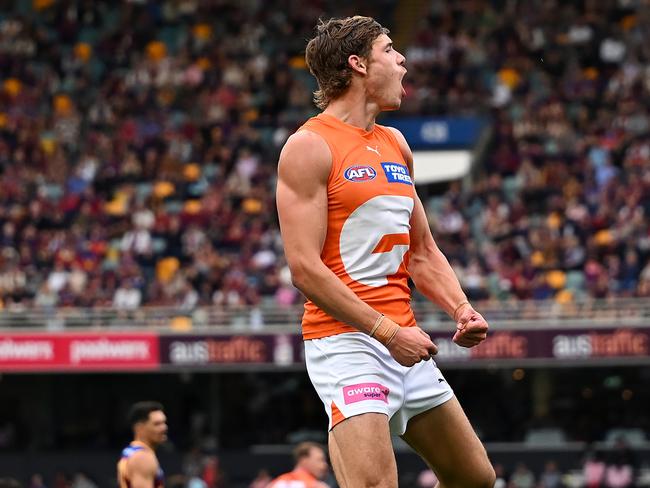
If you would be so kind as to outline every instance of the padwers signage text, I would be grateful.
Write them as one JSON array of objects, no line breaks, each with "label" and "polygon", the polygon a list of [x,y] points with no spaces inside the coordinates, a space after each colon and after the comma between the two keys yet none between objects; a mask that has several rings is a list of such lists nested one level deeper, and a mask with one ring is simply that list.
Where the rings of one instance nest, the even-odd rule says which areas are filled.
[{"label": "padwers signage text", "polygon": [[68,370],[72,371],[103,370],[145,370],[158,369],[160,362],[158,334],[149,333],[89,333],[85,334],[47,333],[38,334],[0,333],[0,371],[55,371]]}]

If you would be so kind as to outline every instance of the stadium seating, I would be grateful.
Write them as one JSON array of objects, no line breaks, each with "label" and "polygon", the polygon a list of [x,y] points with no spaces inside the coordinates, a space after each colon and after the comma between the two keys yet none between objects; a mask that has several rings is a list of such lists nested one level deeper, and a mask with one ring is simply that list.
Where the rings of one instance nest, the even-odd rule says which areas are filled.
[{"label": "stadium seating", "polygon": [[[145,7],[135,2],[126,10],[111,2],[70,2],[71,17],[63,16],[50,2],[18,3],[2,18],[3,74],[0,102],[0,303],[7,309],[56,306],[122,306],[123,288],[140,290],[137,305],[196,306],[251,306],[261,302],[286,301],[282,251],[274,209],[274,169],[280,145],[302,120],[315,113],[309,97],[313,84],[302,59],[303,39],[309,36],[319,10],[303,15],[275,16],[271,7],[233,6],[221,11],[189,1],[184,12],[170,1]],[[568,4],[554,12],[538,2],[508,3],[509,12],[497,12],[501,2],[478,2],[481,8],[438,1],[422,19],[405,51],[410,69],[402,115],[486,114],[492,121],[492,143],[475,181],[466,191],[455,185],[428,205],[437,239],[475,299],[555,299],[562,303],[583,298],[650,297],[649,235],[645,216],[650,209],[648,185],[649,121],[642,100],[648,96],[643,8]],[[437,224],[451,207],[462,217],[462,229],[450,234]],[[229,19],[248,18],[242,25]]]}]

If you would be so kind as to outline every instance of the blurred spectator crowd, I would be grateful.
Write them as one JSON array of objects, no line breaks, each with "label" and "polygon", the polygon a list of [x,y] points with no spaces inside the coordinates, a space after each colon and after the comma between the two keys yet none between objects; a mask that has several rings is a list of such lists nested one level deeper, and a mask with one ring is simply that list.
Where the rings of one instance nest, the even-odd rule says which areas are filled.
[{"label": "blurred spectator crowd", "polygon": [[429,17],[421,21],[414,43],[405,50],[409,66],[407,97],[402,112],[417,114],[477,114],[490,118],[494,135],[485,152],[485,165],[472,187],[455,182],[443,196],[429,199],[429,214],[434,233],[455,268],[467,292],[474,298],[554,299],[564,304],[580,298],[650,297],[650,237],[648,221],[650,203],[650,5],[640,1],[588,1],[546,1],[516,2],[432,2]]},{"label": "blurred spectator crowd", "polygon": [[284,265],[274,206],[275,167],[278,151],[291,130],[313,113],[310,88],[299,80],[307,75],[300,52],[321,11],[294,1],[256,2],[193,1],[133,2],[35,0],[5,3],[7,10],[0,19],[0,66],[3,74],[0,98],[0,302],[5,308],[73,306],[112,306],[128,310],[144,304],[191,308],[199,304],[231,305],[256,304],[262,295],[287,304],[297,299]]},{"label": "blurred spectator crowd", "polygon": [[[290,133],[316,111],[310,100],[314,85],[301,54],[319,16],[354,14],[354,7],[338,1],[143,1],[24,0],[4,3],[0,29],[0,306],[7,309],[112,306],[127,311],[143,305],[165,305],[190,310],[199,305],[243,306],[269,302],[287,306],[300,301],[284,261],[274,206],[275,167],[279,150]],[[412,43],[403,47],[409,68],[402,115],[478,115],[491,118],[492,132],[482,167],[471,185],[455,182],[444,194],[426,200],[434,233],[472,299],[554,299],[565,303],[581,297],[650,296],[650,237],[647,214],[650,209],[650,144],[648,104],[650,92],[650,7],[641,1],[437,1],[432,3],[414,30]],[[385,0],[364,11],[391,25],[395,3]]]}]

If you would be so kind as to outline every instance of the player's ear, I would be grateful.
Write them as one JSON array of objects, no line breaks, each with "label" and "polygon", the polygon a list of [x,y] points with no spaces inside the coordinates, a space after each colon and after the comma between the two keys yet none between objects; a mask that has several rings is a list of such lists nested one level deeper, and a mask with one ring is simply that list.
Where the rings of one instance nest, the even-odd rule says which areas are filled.
[{"label": "player's ear", "polygon": [[353,70],[361,74],[367,74],[367,60],[357,55],[350,55],[348,58],[348,63]]}]

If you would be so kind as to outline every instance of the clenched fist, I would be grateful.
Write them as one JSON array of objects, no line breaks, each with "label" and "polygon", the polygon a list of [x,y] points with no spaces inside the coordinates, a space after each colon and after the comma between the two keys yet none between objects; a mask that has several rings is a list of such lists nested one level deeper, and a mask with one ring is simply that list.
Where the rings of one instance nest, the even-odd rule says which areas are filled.
[{"label": "clenched fist", "polygon": [[399,364],[409,367],[423,360],[426,360],[437,353],[437,347],[431,340],[428,334],[418,327],[414,326],[412,327],[403,327],[402,326],[388,346],[388,349],[391,355]]},{"label": "clenched fist", "polygon": [[477,312],[473,308],[469,303],[457,312],[457,329],[452,341],[461,346],[469,348],[477,345],[486,339],[489,326],[486,320]]}]

